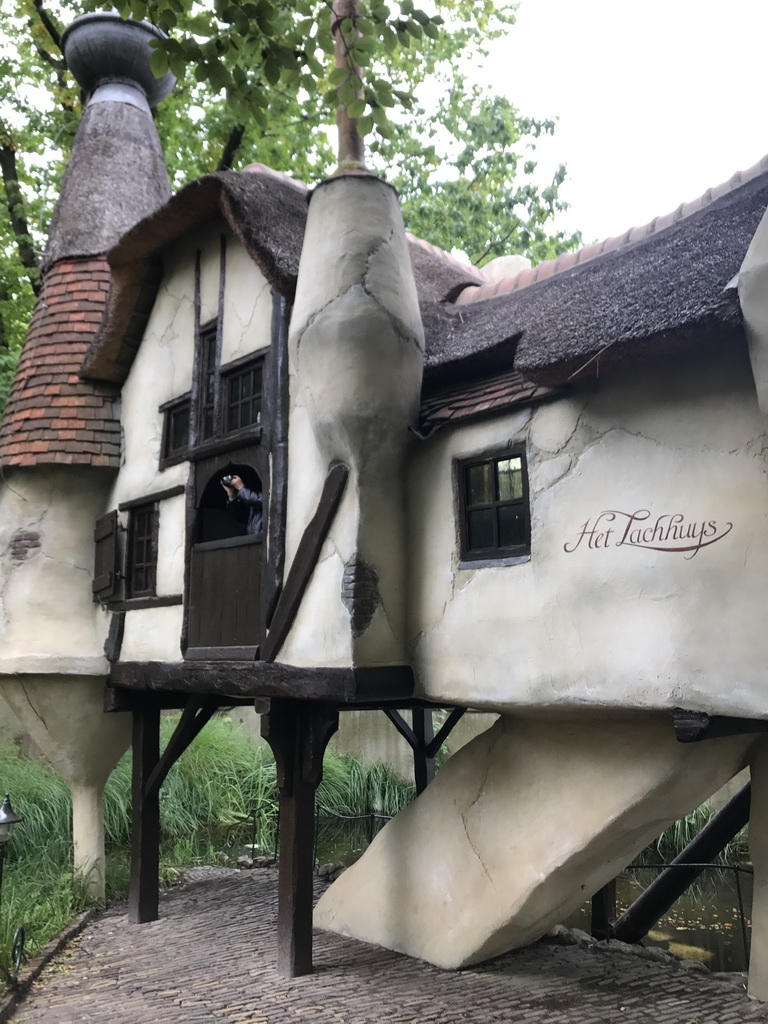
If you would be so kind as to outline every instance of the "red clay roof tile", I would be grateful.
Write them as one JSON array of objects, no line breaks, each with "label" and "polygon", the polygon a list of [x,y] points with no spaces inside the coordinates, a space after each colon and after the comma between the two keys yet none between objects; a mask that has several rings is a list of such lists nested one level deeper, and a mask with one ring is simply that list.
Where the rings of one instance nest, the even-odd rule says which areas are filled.
[{"label": "red clay roof tile", "polygon": [[110,279],[109,267],[103,258],[64,259],[46,270],[40,295],[30,325],[0,431],[0,466],[24,466],[58,464],[119,466],[119,424],[114,418],[112,402],[118,395],[118,388],[81,379],[79,371],[86,350],[100,323]]}]

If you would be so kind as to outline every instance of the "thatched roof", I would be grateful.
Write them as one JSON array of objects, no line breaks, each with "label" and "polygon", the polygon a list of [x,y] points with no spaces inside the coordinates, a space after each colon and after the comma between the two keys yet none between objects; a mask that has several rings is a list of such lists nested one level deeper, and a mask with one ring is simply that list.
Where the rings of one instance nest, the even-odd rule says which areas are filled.
[{"label": "thatched roof", "polygon": [[[83,372],[86,376],[120,382],[124,380],[139,344],[159,283],[158,258],[162,250],[194,227],[218,215],[224,218],[273,288],[292,300],[294,295],[308,207],[309,191],[304,184],[260,165],[252,165],[246,172],[221,172],[205,176],[184,187],[161,208],[131,229],[107,255],[114,274],[104,324],[85,360]],[[409,246],[421,302],[429,306],[457,293],[468,284],[478,285],[482,280],[481,275],[426,243],[410,237]]]},{"label": "thatched roof", "polygon": [[62,258],[99,256],[109,250],[128,229],[166,203],[170,195],[168,176],[158,135],[150,114],[127,103],[108,102],[88,105],[80,123],[52,221],[43,266],[47,267]]},{"label": "thatched roof", "polygon": [[[439,385],[512,367],[533,384],[560,385],[578,376],[592,375],[618,359],[697,344],[714,334],[724,339],[741,330],[741,311],[733,281],[768,202],[768,172],[760,165],[747,183],[733,182],[708,194],[707,203],[695,203],[641,231],[637,229],[596,256],[594,245],[582,262],[574,254],[543,281],[505,291],[507,284],[484,285],[481,273],[463,265],[426,243],[410,238],[410,250],[425,329],[427,384]],[[108,255],[114,277],[105,323],[86,360],[83,371],[89,376],[114,381],[125,379],[149,314],[159,280],[158,253],[195,225],[217,215],[224,217],[273,287],[291,299],[294,293],[307,209],[307,189],[285,176],[258,166],[257,173],[226,172],[207,176],[183,189],[161,209],[133,228]],[[490,287],[503,293],[483,300]]]}]

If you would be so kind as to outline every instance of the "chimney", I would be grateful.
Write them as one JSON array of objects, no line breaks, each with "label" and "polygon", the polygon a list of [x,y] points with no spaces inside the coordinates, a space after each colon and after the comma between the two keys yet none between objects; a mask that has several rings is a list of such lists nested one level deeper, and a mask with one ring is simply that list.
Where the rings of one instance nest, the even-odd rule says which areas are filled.
[{"label": "chimney", "polygon": [[109,269],[104,255],[128,229],[160,207],[171,194],[160,142],[150,109],[168,95],[176,81],[170,73],[157,80],[150,71],[151,40],[163,34],[149,24],[123,20],[115,13],[97,12],[77,18],[61,37],[66,63],[88,97],[52,221],[42,271],[42,285],[0,431],[0,466],[59,464],[117,467],[119,463],[119,425],[112,410],[115,388],[79,379],[79,370],[89,344],[99,327],[109,284]]}]

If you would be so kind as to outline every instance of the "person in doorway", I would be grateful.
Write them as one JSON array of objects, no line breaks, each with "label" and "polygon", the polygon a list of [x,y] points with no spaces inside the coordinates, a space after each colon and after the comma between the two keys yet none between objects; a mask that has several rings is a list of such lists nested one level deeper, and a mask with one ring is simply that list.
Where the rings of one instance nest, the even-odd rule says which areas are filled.
[{"label": "person in doorway", "polygon": [[247,488],[239,475],[232,475],[222,478],[222,485],[227,493],[227,508],[231,510],[240,521],[246,523],[246,534],[251,535],[261,535],[263,527],[263,514],[262,493]]}]

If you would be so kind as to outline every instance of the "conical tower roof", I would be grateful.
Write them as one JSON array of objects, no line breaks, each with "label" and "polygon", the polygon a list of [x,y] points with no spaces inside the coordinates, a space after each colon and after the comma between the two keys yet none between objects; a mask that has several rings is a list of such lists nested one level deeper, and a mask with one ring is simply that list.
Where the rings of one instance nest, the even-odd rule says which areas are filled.
[{"label": "conical tower roof", "polygon": [[170,195],[168,176],[150,105],[158,102],[173,88],[173,75],[157,81],[149,69],[150,41],[160,33],[149,24],[121,20],[117,14],[96,13],[77,19],[63,35],[64,58],[87,94],[86,108],[78,130],[52,222],[43,267],[42,284],[0,431],[0,465],[79,464],[116,467],[119,463],[119,425],[113,405],[118,393],[113,386],[80,379],[79,373],[84,356],[101,322],[111,275],[104,255],[129,228],[164,204]]}]

